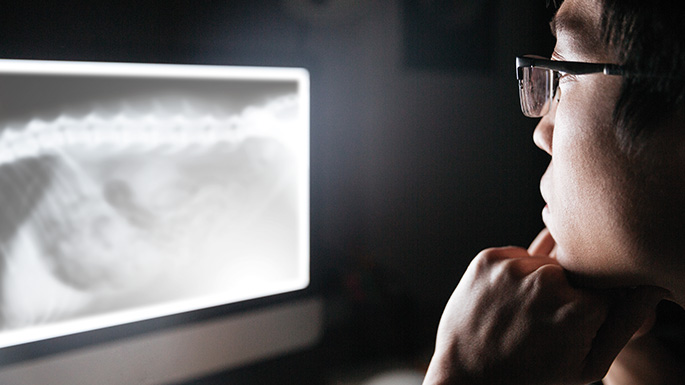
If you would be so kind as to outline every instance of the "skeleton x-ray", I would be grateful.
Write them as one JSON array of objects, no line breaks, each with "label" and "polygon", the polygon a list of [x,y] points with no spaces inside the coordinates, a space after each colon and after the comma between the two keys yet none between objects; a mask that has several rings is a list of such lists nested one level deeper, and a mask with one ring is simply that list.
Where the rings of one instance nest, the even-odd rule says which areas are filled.
[{"label": "skeleton x-ray", "polygon": [[306,287],[309,279],[308,78],[305,70],[230,67],[0,61],[0,347],[289,291]]}]

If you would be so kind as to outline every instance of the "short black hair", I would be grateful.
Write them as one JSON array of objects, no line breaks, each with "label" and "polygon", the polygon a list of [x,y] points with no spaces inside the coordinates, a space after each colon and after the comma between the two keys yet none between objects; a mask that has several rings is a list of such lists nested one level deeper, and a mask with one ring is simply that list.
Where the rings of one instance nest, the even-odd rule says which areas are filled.
[{"label": "short black hair", "polygon": [[680,0],[599,0],[603,9],[601,23],[602,32],[608,46],[619,62],[630,73],[639,75],[634,76],[628,75],[625,79],[613,115],[621,142],[628,149],[639,150],[653,132],[653,127],[658,127],[675,114],[682,111],[685,103],[685,25]]}]

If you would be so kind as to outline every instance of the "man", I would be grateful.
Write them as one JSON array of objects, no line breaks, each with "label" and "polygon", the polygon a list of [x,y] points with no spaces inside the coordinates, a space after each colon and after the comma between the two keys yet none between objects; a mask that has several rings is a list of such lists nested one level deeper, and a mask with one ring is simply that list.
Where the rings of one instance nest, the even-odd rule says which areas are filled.
[{"label": "man", "polygon": [[657,333],[653,325],[668,321],[669,315],[656,317],[657,307],[675,308],[676,315],[685,304],[685,26],[678,1],[611,0],[566,0],[559,8],[551,24],[557,41],[551,60],[526,56],[516,60],[524,114],[542,117],[533,134],[535,144],[551,156],[550,164],[541,181],[541,193],[547,204],[542,213],[546,227],[528,249],[509,247],[484,250],[473,260],[446,307],[438,331],[436,349],[423,384],[584,384],[603,379],[605,384],[673,384],[685,382],[684,364],[673,347],[682,342],[684,324],[672,324],[668,334]]}]

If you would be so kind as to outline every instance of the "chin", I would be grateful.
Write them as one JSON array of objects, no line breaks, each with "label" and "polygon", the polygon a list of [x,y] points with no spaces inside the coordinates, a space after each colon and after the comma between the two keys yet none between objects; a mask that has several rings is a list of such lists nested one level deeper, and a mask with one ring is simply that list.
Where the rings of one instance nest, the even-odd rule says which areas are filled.
[{"label": "chin", "polygon": [[600,245],[594,245],[588,240],[562,237],[569,231],[560,231],[555,225],[554,219],[549,212],[543,214],[545,223],[556,244],[553,256],[564,269],[568,279],[571,284],[578,287],[597,288],[612,288],[636,285],[635,279],[630,279],[623,273],[616,268],[622,264],[616,262],[616,258],[608,257],[606,252],[596,251],[603,249]]},{"label": "chin", "polygon": [[563,247],[558,247],[556,257],[559,264],[564,268],[568,280],[573,286],[580,287],[602,289],[606,289],[636,286],[650,284],[644,280],[638,277],[616,269],[620,264],[616,263],[605,263],[606,266],[602,266],[601,262],[595,258],[588,260],[590,253],[569,253],[564,251]]},{"label": "chin", "polygon": [[558,263],[563,267],[570,282],[575,286],[588,287],[599,287],[602,280],[595,274],[582,266],[585,264],[580,263],[573,255],[565,251],[563,247],[558,244],[555,256]]}]

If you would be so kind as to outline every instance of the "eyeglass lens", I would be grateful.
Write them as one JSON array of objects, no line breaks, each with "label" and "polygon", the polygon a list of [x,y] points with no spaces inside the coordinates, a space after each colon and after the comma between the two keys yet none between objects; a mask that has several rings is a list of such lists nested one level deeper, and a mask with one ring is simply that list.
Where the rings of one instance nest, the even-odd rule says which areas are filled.
[{"label": "eyeglass lens", "polygon": [[554,91],[553,86],[554,75],[552,70],[545,69],[534,67],[522,67],[522,77],[519,82],[519,93],[522,112],[529,117],[540,117],[545,115],[549,110]]}]

